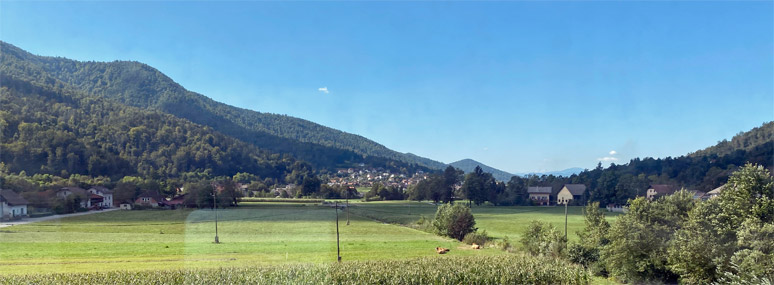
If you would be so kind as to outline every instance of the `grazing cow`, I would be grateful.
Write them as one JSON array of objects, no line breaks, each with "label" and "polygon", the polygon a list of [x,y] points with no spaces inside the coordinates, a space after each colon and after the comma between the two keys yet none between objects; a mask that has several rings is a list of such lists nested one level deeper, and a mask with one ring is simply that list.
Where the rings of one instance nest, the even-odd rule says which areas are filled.
[{"label": "grazing cow", "polygon": [[471,247],[473,249],[480,249],[481,247],[481,246],[475,243],[473,243]]},{"label": "grazing cow", "polygon": [[450,249],[440,247],[436,247],[436,252],[439,254],[444,254],[448,252],[449,250]]}]

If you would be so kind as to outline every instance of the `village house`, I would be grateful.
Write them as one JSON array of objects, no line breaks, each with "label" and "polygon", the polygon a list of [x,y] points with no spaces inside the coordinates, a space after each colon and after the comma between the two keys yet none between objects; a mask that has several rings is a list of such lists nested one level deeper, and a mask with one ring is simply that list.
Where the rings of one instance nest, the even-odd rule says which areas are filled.
[{"label": "village house", "polygon": [[575,200],[577,204],[578,203],[583,204],[584,202],[584,195],[586,188],[586,186],[582,184],[565,184],[563,188],[559,192],[557,195],[557,203],[560,204],[570,203],[571,200]]},{"label": "village house", "polygon": [[722,185],[710,191],[705,194],[704,199],[710,199],[718,197],[725,187],[727,185]]},{"label": "village house", "polygon": [[538,205],[545,206],[549,205],[550,201],[550,196],[552,192],[552,187],[528,187],[528,191],[529,199],[534,203]]},{"label": "village house", "polygon": [[89,208],[92,206],[91,203],[90,194],[84,189],[77,187],[61,187],[56,193],[56,197],[63,199],[67,198],[71,195],[76,195],[81,198],[80,203],[80,208]]},{"label": "village house", "polygon": [[141,194],[137,198],[134,203],[137,205],[156,207],[165,206],[165,200],[157,193],[153,191],[146,191]]},{"label": "village house", "polygon": [[646,194],[647,199],[652,200],[659,197],[673,194],[676,190],[675,186],[663,184],[653,184],[655,185],[651,185],[649,189],[648,188]]},{"label": "village house", "polygon": [[296,193],[297,187],[296,185],[292,184],[282,187],[283,188],[278,187],[272,190],[275,196],[283,196],[283,192],[285,196],[286,197],[294,197]]},{"label": "village house", "polygon": [[189,193],[185,193],[174,197],[166,202],[166,205],[170,206],[173,209],[180,208],[184,206],[186,197]]},{"label": "village house", "polygon": [[12,190],[0,190],[0,220],[9,219],[13,219],[28,216],[28,211],[27,207],[28,203],[25,199],[18,194]]},{"label": "village house", "polygon": [[[95,206],[99,206],[105,208],[111,208],[114,206],[113,197],[113,192],[105,187],[103,186],[94,186],[87,190],[90,194],[99,196],[102,198],[102,202],[98,204],[92,204]],[[95,196],[91,199],[96,198]]]},{"label": "village house", "polygon": [[695,190],[687,190],[694,196],[692,196],[694,200],[706,200],[705,195],[706,197],[706,193],[701,191]]}]

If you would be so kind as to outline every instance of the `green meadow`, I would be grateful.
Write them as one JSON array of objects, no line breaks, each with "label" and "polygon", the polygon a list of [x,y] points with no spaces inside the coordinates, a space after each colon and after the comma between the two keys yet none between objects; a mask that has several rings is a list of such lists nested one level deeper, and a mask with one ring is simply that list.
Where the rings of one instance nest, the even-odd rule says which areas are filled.
[{"label": "green meadow", "polygon": [[[139,271],[144,270],[208,268],[307,263],[322,264],[336,261],[336,212],[332,207],[312,204],[268,203],[242,203],[239,207],[218,211],[218,233],[221,244],[213,243],[215,232],[215,212],[211,210],[164,210],[116,211],[0,228],[0,274],[95,272],[121,270]],[[474,251],[462,243],[413,228],[413,224],[422,217],[431,220],[437,206],[428,203],[402,202],[356,202],[351,204],[348,225],[346,211],[339,211],[341,256],[344,261],[399,260],[414,258],[440,258],[433,249],[439,246],[453,249],[446,256],[476,256],[509,254],[493,247]],[[559,207],[474,207],[473,211],[478,223],[479,230],[485,230],[495,238],[510,237],[515,245],[530,220],[544,220],[563,230],[564,209]],[[569,220],[570,240],[576,238],[574,232],[583,228],[581,207],[569,207]]]}]

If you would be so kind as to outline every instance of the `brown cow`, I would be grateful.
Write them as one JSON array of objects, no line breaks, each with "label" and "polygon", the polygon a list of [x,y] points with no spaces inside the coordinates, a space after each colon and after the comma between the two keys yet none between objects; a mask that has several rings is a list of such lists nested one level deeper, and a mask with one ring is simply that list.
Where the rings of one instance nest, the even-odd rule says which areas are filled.
[{"label": "brown cow", "polygon": [[449,250],[450,249],[440,247],[436,247],[436,252],[439,254],[444,254],[448,252]]},{"label": "brown cow", "polygon": [[471,247],[473,249],[480,249],[481,247],[481,246],[475,243],[473,243]]}]

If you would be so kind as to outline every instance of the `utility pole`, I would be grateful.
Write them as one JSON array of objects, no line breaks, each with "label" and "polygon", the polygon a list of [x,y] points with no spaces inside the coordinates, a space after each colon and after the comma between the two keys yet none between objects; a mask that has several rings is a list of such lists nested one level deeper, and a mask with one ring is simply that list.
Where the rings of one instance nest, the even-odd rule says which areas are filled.
[{"label": "utility pole", "polygon": [[339,233],[339,228],[338,210],[338,206],[337,202],[335,202],[336,220],[336,225],[337,243],[337,261],[340,262],[341,262],[340,248]]},{"label": "utility pole", "polygon": [[567,220],[568,212],[568,201],[565,200],[564,202],[565,206],[565,242],[567,242],[567,226],[568,218]]},{"label": "utility pole", "polygon": [[216,189],[214,193],[213,191],[214,202],[215,216],[215,241],[213,241],[217,244],[219,244],[218,229],[218,221],[217,202],[217,195],[216,191],[217,191]]},{"label": "utility pole", "polygon": [[349,210],[348,198],[349,194],[349,189],[348,187],[346,194],[346,207],[347,217],[347,221],[346,225],[350,225]]}]

